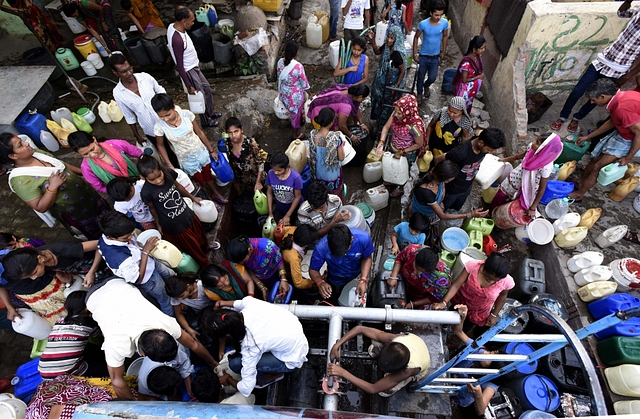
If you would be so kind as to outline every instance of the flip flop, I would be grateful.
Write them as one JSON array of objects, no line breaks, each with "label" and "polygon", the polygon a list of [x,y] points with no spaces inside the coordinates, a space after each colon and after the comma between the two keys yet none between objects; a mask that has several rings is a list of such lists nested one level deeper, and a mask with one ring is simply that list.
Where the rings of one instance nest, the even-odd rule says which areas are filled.
[{"label": "flip flop", "polygon": [[268,382],[262,379],[262,376],[260,375],[257,376],[257,382],[255,386],[256,389],[260,389],[264,388],[281,380],[284,378],[284,374],[281,374],[271,381]]},{"label": "flip flop", "polygon": [[214,197],[213,196],[212,200],[221,204],[226,204],[230,201],[224,197],[220,195],[218,195]]},{"label": "flip flop", "polygon": [[564,121],[560,119],[557,120],[551,124],[550,128],[553,130],[557,131],[561,129],[565,121]]},{"label": "flip flop", "polygon": [[578,131],[579,127],[579,121],[572,119],[569,124],[567,128],[568,132],[575,133]]},{"label": "flip flop", "polygon": [[626,240],[636,244],[640,244],[640,240],[638,234],[638,233],[627,232],[625,236],[623,238]]},{"label": "flip flop", "polygon": [[208,243],[209,247],[209,249],[214,251],[219,249],[221,248],[221,244],[217,241],[212,241]]}]

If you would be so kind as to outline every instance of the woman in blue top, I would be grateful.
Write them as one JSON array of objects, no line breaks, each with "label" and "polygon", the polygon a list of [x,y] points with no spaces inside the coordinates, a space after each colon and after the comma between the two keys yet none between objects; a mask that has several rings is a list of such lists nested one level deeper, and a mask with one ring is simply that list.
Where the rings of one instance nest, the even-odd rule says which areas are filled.
[{"label": "woman in blue top", "polygon": [[433,170],[425,175],[413,191],[412,204],[412,211],[421,213],[429,218],[429,226],[424,232],[426,235],[425,245],[432,246],[438,246],[438,222],[440,219],[447,220],[467,218],[480,218],[487,214],[489,210],[485,211],[475,209],[466,214],[446,214],[441,205],[445,195],[445,184],[453,180],[458,174],[460,170],[456,164],[450,161],[445,160],[435,166]]},{"label": "woman in blue top", "polygon": [[335,69],[333,75],[335,77],[339,77],[344,76],[343,84],[354,85],[363,84],[368,82],[369,68],[369,59],[364,53],[367,43],[365,39],[361,37],[357,37],[352,40],[352,51],[350,59],[347,66],[343,69],[342,62],[342,58],[340,58],[338,64]]},{"label": "woman in blue top", "polygon": [[309,157],[308,161],[310,168],[312,179],[319,181],[328,186],[332,194],[339,194],[343,187],[342,172],[342,162],[345,156],[342,138],[344,138],[339,131],[330,131],[335,118],[335,111],[331,108],[327,107],[322,109],[313,120],[322,128],[312,130],[309,139]]}]

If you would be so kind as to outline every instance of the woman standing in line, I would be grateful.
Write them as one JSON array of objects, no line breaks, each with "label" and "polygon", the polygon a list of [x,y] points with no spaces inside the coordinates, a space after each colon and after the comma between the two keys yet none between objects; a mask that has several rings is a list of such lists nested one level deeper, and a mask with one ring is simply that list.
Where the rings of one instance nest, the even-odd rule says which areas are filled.
[{"label": "woman standing in line", "polygon": [[467,113],[471,112],[473,101],[480,89],[484,78],[484,72],[483,63],[481,55],[486,49],[486,39],[482,36],[478,35],[473,37],[470,42],[467,52],[461,61],[454,77],[453,84],[455,96],[459,96],[464,98],[466,105]]},{"label": "woman standing in line", "polygon": [[383,106],[392,104],[392,95],[387,96],[386,91],[386,87],[403,88],[405,84],[405,68],[406,56],[404,46],[404,36],[398,26],[390,26],[387,33],[385,45],[377,46],[375,42],[375,37],[370,36],[373,43],[373,50],[376,55],[381,54],[380,64],[375,76],[372,86],[372,93],[371,120],[387,121],[393,108]]},{"label": "woman standing in line", "polygon": [[279,98],[290,113],[291,123],[293,130],[293,139],[300,139],[304,134],[304,113],[305,91],[310,88],[303,65],[296,60],[300,46],[295,42],[291,41],[285,45],[285,57],[279,60],[277,66]]}]

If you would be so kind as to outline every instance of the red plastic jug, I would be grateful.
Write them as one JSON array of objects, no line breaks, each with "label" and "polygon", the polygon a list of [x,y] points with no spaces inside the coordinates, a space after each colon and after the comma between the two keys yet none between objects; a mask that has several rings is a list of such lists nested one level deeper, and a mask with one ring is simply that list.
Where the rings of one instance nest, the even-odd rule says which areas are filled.
[{"label": "red plastic jug", "polygon": [[497,250],[497,245],[493,238],[489,235],[483,237],[483,251],[487,256],[489,255],[496,250]]}]

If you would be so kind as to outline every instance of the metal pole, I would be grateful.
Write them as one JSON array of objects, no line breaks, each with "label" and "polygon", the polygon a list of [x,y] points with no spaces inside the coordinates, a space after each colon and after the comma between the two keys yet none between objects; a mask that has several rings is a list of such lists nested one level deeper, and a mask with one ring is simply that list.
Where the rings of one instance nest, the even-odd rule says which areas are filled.
[{"label": "metal pole", "polygon": [[[329,319],[328,341],[327,354],[327,364],[331,362],[330,353],[333,346],[342,336],[342,318],[339,314],[333,313]],[[331,395],[325,394],[323,402],[323,409],[330,411],[338,411],[338,395],[334,394]]]},{"label": "metal pole", "polygon": [[382,308],[340,307],[309,306],[293,303],[286,306],[288,310],[299,318],[304,319],[330,319],[333,314],[338,315],[344,320],[354,320],[374,322],[393,323],[420,323],[443,324],[455,325],[460,323],[460,315],[455,311],[419,310],[391,309],[390,307]]}]

